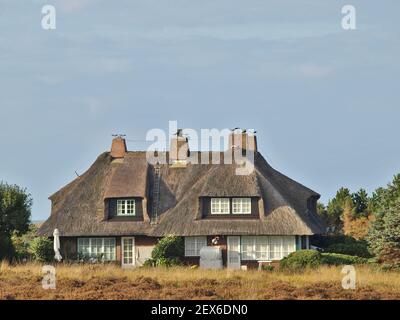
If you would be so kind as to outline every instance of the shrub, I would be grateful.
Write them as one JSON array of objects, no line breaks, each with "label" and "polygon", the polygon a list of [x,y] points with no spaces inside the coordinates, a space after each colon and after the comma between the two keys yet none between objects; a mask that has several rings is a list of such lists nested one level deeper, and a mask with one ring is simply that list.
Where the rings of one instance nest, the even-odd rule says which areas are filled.
[{"label": "shrub", "polygon": [[368,263],[368,259],[356,256],[342,254],[334,253],[322,253],[322,262],[323,264],[332,265],[346,265],[359,264],[363,264]]},{"label": "shrub", "polygon": [[321,253],[315,250],[301,250],[292,253],[287,256],[280,261],[280,267],[284,269],[297,270],[307,268],[315,268],[319,266],[322,262],[322,258]]},{"label": "shrub", "polygon": [[261,268],[261,270],[266,271],[274,271],[275,267],[274,269],[274,266],[270,265],[262,265]]},{"label": "shrub", "polygon": [[164,258],[155,259],[149,258],[151,259],[148,259],[144,262],[143,267],[167,267],[178,266],[182,265],[182,261],[180,259],[176,258],[170,258],[172,259]]},{"label": "shrub", "polygon": [[5,235],[0,233],[0,261],[4,259],[5,260],[11,260],[14,254],[14,248],[11,239]]},{"label": "shrub", "polygon": [[182,237],[171,236],[167,236],[159,240],[152,252],[152,256],[151,260],[145,265],[150,266],[166,266],[181,265],[181,259],[184,254],[184,242]]},{"label": "shrub", "polygon": [[19,234],[14,232],[11,238],[13,245],[15,249],[14,257],[17,261],[21,261],[31,259],[32,257],[29,251],[29,246],[32,241],[36,238],[35,233],[36,235],[37,228],[35,225],[31,224],[27,233],[20,235]]},{"label": "shrub", "polygon": [[369,250],[367,241],[363,240],[358,240],[350,236],[344,235],[335,235],[333,236],[314,236],[312,239],[312,244],[318,247],[322,247],[325,252],[345,254],[350,255],[354,255],[367,258],[373,257],[372,256]]},{"label": "shrub", "polygon": [[77,255],[77,261],[81,263],[90,263],[94,264],[99,263],[104,263],[103,257],[104,259],[104,254],[101,253],[96,255],[91,255],[79,253]]},{"label": "shrub", "polygon": [[359,242],[351,243],[341,243],[333,244],[327,247],[324,251],[330,253],[335,253],[362,257],[367,258],[371,258],[372,256],[368,249],[368,244],[364,241],[357,241]]},{"label": "shrub", "polygon": [[29,245],[29,252],[36,261],[41,262],[47,262],[52,261],[54,257],[53,242],[49,239],[45,237],[38,237],[34,239],[33,239]]},{"label": "shrub", "polygon": [[156,260],[155,260],[151,258],[144,261],[146,262],[143,263],[143,267],[155,267],[156,265]]},{"label": "shrub", "polygon": [[176,258],[161,258],[157,260],[156,261],[155,266],[160,267],[167,267],[178,266],[182,265],[182,263],[180,259]]},{"label": "shrub", "polygon": [[281,260],[280,267],[284,269],[294,270],[298,270],[306,268],[314,268],[319,266],[323,264],[328,265],[344,265],[361,264],[365,264],[369,262],[369,259],[364,258],[356,256],[347,255],[334,253],[320,253],[314,250],[300,250],[292,253],[288,256]]}]

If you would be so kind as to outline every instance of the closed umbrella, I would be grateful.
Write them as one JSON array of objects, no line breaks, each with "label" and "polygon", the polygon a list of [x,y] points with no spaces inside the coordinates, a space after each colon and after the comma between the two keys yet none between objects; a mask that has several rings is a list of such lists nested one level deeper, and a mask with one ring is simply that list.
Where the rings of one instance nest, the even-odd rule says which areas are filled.
[{"label": "closed umbrella", "polygon": [[55,254],[54,258],[59,262],[62,260],[62,257],[59,250],[60,250],[60,246],[59,231],[58,229],[55,229],[53,233],[54,239],[54,250]]}]

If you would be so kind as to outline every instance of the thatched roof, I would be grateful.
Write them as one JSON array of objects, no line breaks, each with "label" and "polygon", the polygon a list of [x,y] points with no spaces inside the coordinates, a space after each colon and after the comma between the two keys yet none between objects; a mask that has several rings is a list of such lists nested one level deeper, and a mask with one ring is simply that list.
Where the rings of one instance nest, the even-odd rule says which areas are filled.
[{"label": "thatched roof", "polygon": [[[113,197],[142,197],[147,199],[149,215],[153,214],[152,209],[154,167],[146,162],[146,152],[127,152],[123,163],[117,163],[107,152],[100,155],[88,171],[50,197],[52,201],[52,214],[39,230],[40,234],[50,236],[55,228],[59,229],[61,236],[99,236],[138,235],[161,236],[172,234],[185,236],[206,235],[308,235],[324,232],[324,227],[315,212],[310,212],[306,203],[310,198],[319,199],[318,194],[273,169],[258,152],[255,157],[255,169],[253,174],[241,176],[235,174],[236,165],[189,164],[184,168],[174,168],[168,165],[161,165],[161,171],[159,213],[159,222],[153,225],[146,221],[107,221],[105,217],[105,199]],[[199,212],[199,198],[207,196],[243,196],[260,198],[260,219],[245,219],[213,220],[201,219]]]},{"label": "thatched roof", "polygon": [[235,175],[236,165],[222,164],[220,165],[214,165],[206,174],[204,178],[204,183],[200,192],[200,196],[207,196],[214,197],[218,196],[222,197],[227,196],[238,196],[257,197],[262,196],[257,181],[257,177],[255,171],[249,175]]},{"label": "thatched roof", "polygon": [[112,167],[108,184],[107,184],[104,198],[130,197],[146,197],[147,180],[148,172],[148,163],[145,157],[143,157],[141,153],[128,153],[123,162],[121,163],[116,162]]}]

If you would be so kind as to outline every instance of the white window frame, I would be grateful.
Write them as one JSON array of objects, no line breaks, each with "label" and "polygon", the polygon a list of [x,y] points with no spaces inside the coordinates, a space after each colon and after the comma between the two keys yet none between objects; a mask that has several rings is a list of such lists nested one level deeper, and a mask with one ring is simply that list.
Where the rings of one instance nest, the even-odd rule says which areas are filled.
[{"label": "white window frame", "polygon": [[136,200],[134,199],[117,199],[117,216],[135,216],[136,214]]},{"label": "white window frame", "polygon": [[[229,198],[225,198],[219,197],[220,198],[215,197],[213,198],[211,198],[211,204],[210,202],[211,208],[211,214],[220,214],[218,215],[230,214],[230,200]],[[227,210],[222,211],[224,210],[222,209],[226,209],[226,203],[227,205]]]},{"label": "white window frame", "polygon": [[[252,210],[251,209],[251,198],[247,197],[243,197],[239,198],[232,198],[232,214],[251,214]],[[246,203],[243,202],[246,201]]]},{"label": "white window frame", "polygon": [[[136,257],[135,238],[133,237],[122,237],[121,240],[121,263],[122,267],[131,267],[135,266],[136,262]],[[125,240],[131,240],[131,246],[130,248],[125,245]],[[125,262],[127,258],[129,261],[129,258],[131,258],[131,263],[127,262]],[[129,253],[130,253],[130,257],[128,255],[128,257],[124,254]],[[125,249],[130,249],[129,251]]]},{"label": "white window frame", "polygon": [[84,255],[86,257],[92,259],[98,259],[99,255],[103,255],[102,257],[102,261],[116,261],[116,238],[110,237],[105,238],[77,238],[77,250],[78,254]]},{"label": "white window frame", "polygon": [[291,253],[296,251],[296,240],[295,236],[241,236],[241,260],[260,261],[267,261],[280,260]]},{"label": "white window frame", "polygon": [[203,247],[207,246],[207,237],[205,236],[194,236],[192,237],[186,237],[184,238],[185,252],[185,256],[188,257],[196,257],[200,256],[200,251]]}]

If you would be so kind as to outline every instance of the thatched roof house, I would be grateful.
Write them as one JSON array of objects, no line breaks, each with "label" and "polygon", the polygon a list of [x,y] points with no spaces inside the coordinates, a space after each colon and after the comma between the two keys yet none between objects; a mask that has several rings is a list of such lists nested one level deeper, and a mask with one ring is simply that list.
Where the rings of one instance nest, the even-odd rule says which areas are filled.
[{"label": "thatched roof house", "polygon": [[[146,152],[130,152],[126,150],[125,139],[114,138],[111,151],[101,154],[90,168],[82,175],[51,196],[52,214],[39,230],[40,235],[52,236],[54,228],[60,231],[63,258],[75,259],[77,255],[93,256],[101,254],[103,259],[121,261],[123,265],[138,265],[148,258],[154,244],[160,236],[175,235],[185,237],[185,251],[188,261],[195,263],[201,247],[213,243],[223,248],[225,262],[232,267],[253,262],[278,260],[291,251],[309,246],[308,236],[324,232],[324,227],[316,214],[316,204],[320,195],[273,169],[257,150],[255,138],[244,133],[243,141],[255,140],[251,151],[251,143],[241,148],[254,153],[254,170],[245,175],[237,175],[238,163],[224,164],[224,160],[235,147],[232,143],[228,151],[219,153],[221,164],[202,164],[205,153],[198,153],[199,164],[193,164],[188,161],[189,150],[187,140],[180,135],[170,144],[178,151],[164,154],[169,163],[152,165],[146,158]],[[239,254],[241,262],[235,265],[234,254]],[[209,152],[206,156],[211,158],[217,154]]]}]

